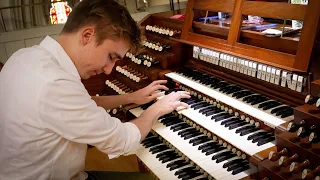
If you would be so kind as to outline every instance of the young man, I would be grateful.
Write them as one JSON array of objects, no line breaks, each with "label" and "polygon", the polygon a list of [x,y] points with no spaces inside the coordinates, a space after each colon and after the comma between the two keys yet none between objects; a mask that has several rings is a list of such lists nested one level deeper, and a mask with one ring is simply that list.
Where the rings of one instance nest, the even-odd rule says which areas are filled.
[{"label": "young man", "polygon": [[100,73],[109,74],[114,66],[115,62],[123,58],[125,53],[141,42],[139,29],[127,10],[112,0],[83,0],[73,10],[64,28],[56,41],[49,37],[45,38],[39,46],[22,49],[12,55],[3,68],[0,74],[0,168],[0,179],[86,179],[84,169],[87,144],[93,145],[111,157],[116,157],[133,153],[136,147],[151,129],[152,125],[161,115],[169,113],[179,106],[188,106],[180,102],[180,98],[190,98],[189,94],[182,92],[173,93],[164,97],[149,108],[139,118],[127,123],[122,123],[117,119],[110,116],[102,107],[111,108],[123,104],[133,103],[144,104],[156,98],[161,94],[153,94],[158,89],[168,89],[163,85],[166,81],[155,81],[148,86],[134,93],[126,95],[91,98],[81,82],[81,78],[86,79]]}]

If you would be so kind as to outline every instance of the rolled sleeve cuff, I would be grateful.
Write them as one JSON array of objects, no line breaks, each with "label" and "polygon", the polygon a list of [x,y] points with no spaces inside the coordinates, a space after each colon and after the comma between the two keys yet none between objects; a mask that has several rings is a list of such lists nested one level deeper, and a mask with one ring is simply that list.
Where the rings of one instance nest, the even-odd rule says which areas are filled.
[{"label": "rolled sleeve cuff", "polygon": [[124,148],[122,153],[110,154],[108,154],[109,159],[116,158],[120,156],[121,155],[128,155],[133,154],[137,151],[140,146],[139,147],[141,136],[141,135],[140,131],[136,125],[130,122],[126,122],[128,123],[124,123],[124,124],[126,131],[127,140]]}]

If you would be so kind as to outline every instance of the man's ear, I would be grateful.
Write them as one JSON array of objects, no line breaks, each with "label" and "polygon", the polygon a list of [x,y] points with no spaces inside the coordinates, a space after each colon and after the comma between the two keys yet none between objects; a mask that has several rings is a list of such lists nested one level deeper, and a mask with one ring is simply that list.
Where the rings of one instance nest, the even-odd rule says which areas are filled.
[{"label": "man's ear", "polygon": [[89,43],[89,42],[94,41],[95,29],[92,27],[87,27],[82,30],[80,36],[81,34],[81,44],[84,46]]}]

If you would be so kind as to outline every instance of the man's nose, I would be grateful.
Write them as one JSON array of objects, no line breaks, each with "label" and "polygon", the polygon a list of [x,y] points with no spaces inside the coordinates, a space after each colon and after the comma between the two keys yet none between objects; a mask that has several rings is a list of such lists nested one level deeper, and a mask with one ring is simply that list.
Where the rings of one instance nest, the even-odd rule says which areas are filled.
[{"label": "man's nose", "polygon": [[103,72],[108,75],[110,74],[113,68],[114,64],[110,65],[108,65],[103,68]]}]

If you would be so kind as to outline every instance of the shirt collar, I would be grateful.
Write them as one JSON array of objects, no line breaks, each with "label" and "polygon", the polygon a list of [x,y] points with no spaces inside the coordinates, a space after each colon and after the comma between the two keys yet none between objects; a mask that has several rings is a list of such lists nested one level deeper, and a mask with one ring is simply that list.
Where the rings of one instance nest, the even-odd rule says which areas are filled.
[{"label": "shirt collar", "polygon": [[76,67],[71,59],[60,44],[55,40],[49,36],[46,36],[44,40],[40,43],[40,47],[41,46],[51,53],[53,57],[57,60],[61,67],[68,73],[78,78],[78,79],[82,79],[81,78],[78,71],[77,71]]}]

